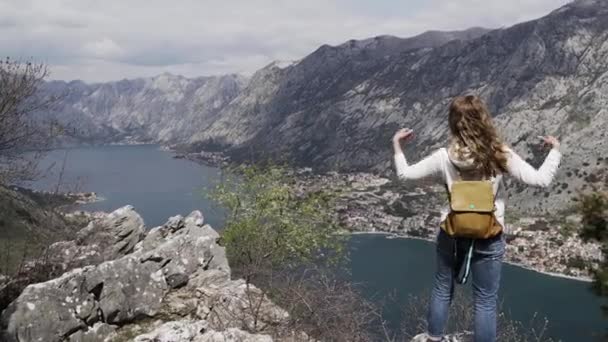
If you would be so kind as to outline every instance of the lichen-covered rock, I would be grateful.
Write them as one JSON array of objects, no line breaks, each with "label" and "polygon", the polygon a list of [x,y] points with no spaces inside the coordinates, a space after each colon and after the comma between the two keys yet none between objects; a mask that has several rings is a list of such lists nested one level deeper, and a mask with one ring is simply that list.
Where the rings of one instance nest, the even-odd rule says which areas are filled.
[{"label": "lichen-covered rock", "polygon": [[[164,305],[163,299],[175,288],[184,286],[190,278],[205,278],[200,273],[211,272],[221,272],[228,275],[221,279],[229,279],[230,271],[223,247],[217,245],[218,234],[209,225],[203,225],[202,214],[196,211],[176,224],[174,219],[169,224],[159,228],[161,239],[154,238],[155,242],[117,259],[94,265],[74,269],[53,280],[28,286],[16,300],[1,314],[0,325],[5,341],[42,341],[47,342],[60,341],[85,332],[97,322],[103,322],[119,326],[147,317],[154,317]],[[130,214],[118,220],[116,214],[110,222],[114,223],[114,231],[120,232],[114,241],[122,246],[135,246],[136,239],[128,238],[137,234],[139,228],[131,229],[136,221],[129,220]],[[130,247],[108,250],[117,251],[126,251],[134,248]],[[130,243],[122,244],[127,237]],[[100,228],[105,232],[107,225]],[[194,282],[202,283],[200,279]]]},{"label": "lichen-covered rock", "polygon": [[205,332],[203,335],[194,339],[193,342],[224,342],[228,341],[239,342],[272,342],[273,340],[269,335],[257,334],[252,334],[239,329],[233,328],[229,328],[223,331],[217,331],[213,330]]},{"label": "lichen-covered rock", "polygon": [[[463,333],[459,334],[449,335],[443,337],[440,341],[441,342],[461,342],[468,341],[466,338],[472,336],[468,333]],[[417,335],[413,338],[412,338],[411,342],[426,342],[430,341],[429,336],[425,333]]]},{"label": "lichen-covered rock", "polygon": [[[284,310],[274,305],[262,292],[262,291],[251,285],[247,285],[243,280],[237,280],[224,283],[214,283],[201,287],[197,288],[197,295],[200,299],[197,309],[197,316],[207,320],[214,326],[237,327],[246,327],[251,330],[256,330],[259,324],[269,324],[278,325],[289,318],[289,314]],[[252,312],[257,312],[256,316]]]},{"label": "lichen-covered rock", "polygon": [[208,322],[201,320],[196,321],[186,320],[174,321],[165,323],[159,326],[152,331],[135,337],[134,342],[272,342],[273,340],[270,336],[261,334],[252,334],[236,328],[229,328],[222,331],[217,331],[209,328]]},{"label": "lichen-covered rock", "polygon": [[197,321],[189,320],[185,320],[181,321],[175,321],[167,322],[155,328],[151,332],[135,337],[134,342],[170,342],[185,341],[183,342],[193,341],[197,336],[200,337],[208,328],[208,322],[201,320]]},{"label": "lichen-covered rock", "polygon": [[116,336],[116,327],[114,326],[103,323],[96,323],[86,331],[80,330],[70,336],[69,342],[111,342]]},{"label": "lichen-covered rock", "polygon": [[124,206],[107,215],[102,216],[93,220],[84,228],[77,233],[74,240],[57,242],[50,246],[47,254],[48,258],[43,261],[57,270],[66,271],[73,268],[98,264],[108,260],[112,260],[131,253],[138,242],[144,237],[145,229],[143,220],[132,206]]},{"label": "lichen-covered rock", "polygon": [[[273,341],[267,334],[251,334],[242,330],[257,331],[269,326],[277,326],[289,318],[288,313],[273,304],[259,289],[240,280],[232,280],[224,249],[216,243],[220,235],[205,223],[201,212],[195,211],[186,217],[174,216],[165,225],[151,229],[143,239],[130,239],[128,250],[135,250],[116,259],[74,269],[53,280],[28,286],[0,317],[1,340],[12,342],[44,341],[99,342],[112,340],[161,341]],[[130,212],[132,208],[126,207],[97,226],[101,233],[88,226],[90,234],[102,236],[108,231],[108,222],[114,222],[113,229],[118,234],[115,242],[119,244],[138,230],[129,228],[138,222]],[[100,246],[89,238],[82,238],[75,244],[84,249],[84,241]],[[107,243],[104,250],[114,250]],[[298,341],[303,339],[292,338],[288,341]]]},{"label": "lichen-covered rock", "polygon": [[7,285],[8,287],[9,282],[9,278],[1,274],[0,275],[0,293],[2,293],[2,292]]}]

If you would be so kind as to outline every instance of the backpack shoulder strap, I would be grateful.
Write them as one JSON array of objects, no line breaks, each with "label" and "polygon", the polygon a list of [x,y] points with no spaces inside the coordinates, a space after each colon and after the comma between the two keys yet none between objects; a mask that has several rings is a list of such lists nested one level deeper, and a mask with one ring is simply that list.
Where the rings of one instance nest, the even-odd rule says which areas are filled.
[{"label": "backpack shoulder strap", "polygon": [[[457,176],[458,174],[458,179],[455,181],[462,180],[462,177],[460,169],[456,166],[456,164],[452,162],[448,155],[448,157],[447,158],[449,162],[450,165],[453,166],[456,171]],[[443,185],[445,185],[445,188],[448,195],[448,201],[452,202],[451,201],[451,191],[447,183],[447,182]]]}]

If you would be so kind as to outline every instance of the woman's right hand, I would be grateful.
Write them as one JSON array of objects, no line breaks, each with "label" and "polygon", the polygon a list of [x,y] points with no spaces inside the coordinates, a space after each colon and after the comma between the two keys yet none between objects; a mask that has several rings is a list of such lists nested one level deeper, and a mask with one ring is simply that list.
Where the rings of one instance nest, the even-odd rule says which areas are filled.
[{"label": "woman's right hand", "polygon": [[540,136],[540,137],[544,142],[545,146],[550,146],[554,149],[559,149],[560,145],[560,143],[558,139],[556,137],[552,136]]},{"label": "woman's right hand", "polygon": [[398,130],[393,137],[393,141],[394,143],[398,143],[400,140],[404,140],[412,137],[413,135],[413,130],[408,128],[405,128]]}]

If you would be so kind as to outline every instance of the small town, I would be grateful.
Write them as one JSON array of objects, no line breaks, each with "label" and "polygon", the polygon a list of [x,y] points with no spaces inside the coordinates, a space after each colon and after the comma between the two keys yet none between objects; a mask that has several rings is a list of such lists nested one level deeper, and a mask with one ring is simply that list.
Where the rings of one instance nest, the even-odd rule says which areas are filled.
[{"label": "small town", "polygon": [[[413,187],[409,189],[386,178],[365,173],[312,175],[311,170],[304,169],[299,172],[302,190],[313,191],[317,189],[341,189],[342,193],[338,196],[337,209],[339,222],[350,232],[359,233],[376,233],[387,234],[391,237],[416,238],[433,241],[439,229],[441,208],[447,204],[444,187],[435,185],[425,189]],[[507,217],[506,223],[510,231],[507,235],[507,244],[506,261],[519,266],[544,273],[575,278],[581,280],[590,280],[592,271],[602,259],[601,243],[593,242],[583,242],[576,232],[576,228],[581,219],[575,215],[565,216],[554,225],[555,218],[550,219],[531,215],[511,218]]]}]

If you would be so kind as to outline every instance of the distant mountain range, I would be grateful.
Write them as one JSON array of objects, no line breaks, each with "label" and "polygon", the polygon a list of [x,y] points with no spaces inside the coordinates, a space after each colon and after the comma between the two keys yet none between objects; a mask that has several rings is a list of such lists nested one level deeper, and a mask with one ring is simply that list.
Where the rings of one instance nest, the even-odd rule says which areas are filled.
[{"label": "distant mountain range", "polygon": [[238,95],[243,91],[247,82],[247,78],[237,75],[228,75],[216,77],[202,77],[190,79],[165,73],[155,77],[104,83],[88,84],[81,81],[66,82],[62,81],[52,81],[45,84],[44,91],[57,96],[61,99],[59,103],[55,104],[52,116],[68,126],[71,141],[77,143],[104,143],[126,141],[157,142],[166,143],[180,141],[184,142],[219,117],[222,110]]},{"label": "distant mountain range", "polygon": [[286,158],[297,165],[326,170],[387,172],[391,167],[390,138],[399,127],[412,127],[417,133],[417,139],[405,148],[410,160],[417,160],[434,149],[445,145],[447,134],[447,106],[454,96],[466,93],[477,93],[487,101],[506,140],[533,163],[538,164],[543,155],[537,147],[537,135],[554,134],[562,138],[564,155],[562,170],[552,192],[513,188],[512,195],[520,206],[540,205],[539,197],[551,205],[543,208],[562,207],[585,182],[608,183],[608,0],[578,0],[558,9],[542,18],[503,29],[489,30],[478,28],[454,32],[430,32],[404,39],[388,36],[349,41],[338,46],[324,45],[299,61],[289,65],[271,64],[258,71],[249,79],[235,75],[189,79],[165,74],[152,78],[89,85],[82,82],[47,82],[44,91],[66,95],[58,105],[54,117],[73,126],[73,139],[77,142],[105,143],[129,140],[190,145],[193,149],[223,151],[235,159]]}]

